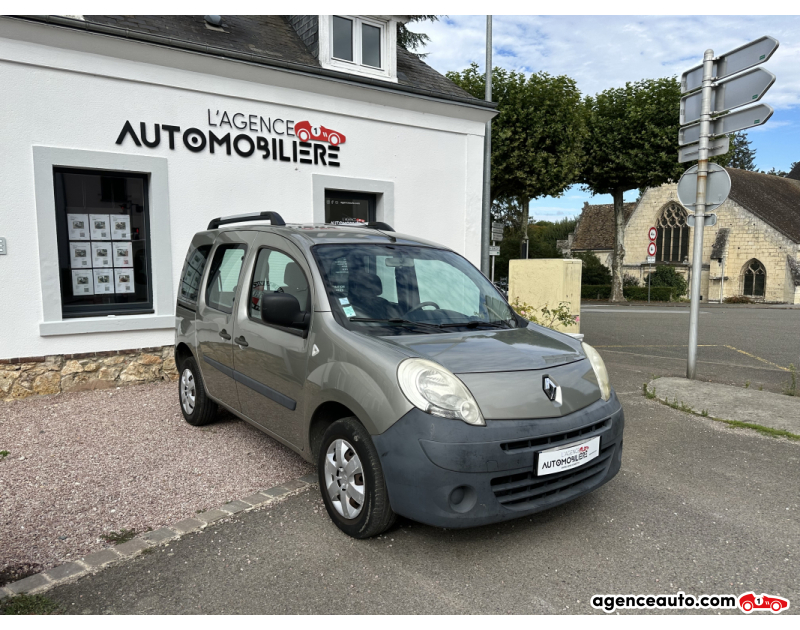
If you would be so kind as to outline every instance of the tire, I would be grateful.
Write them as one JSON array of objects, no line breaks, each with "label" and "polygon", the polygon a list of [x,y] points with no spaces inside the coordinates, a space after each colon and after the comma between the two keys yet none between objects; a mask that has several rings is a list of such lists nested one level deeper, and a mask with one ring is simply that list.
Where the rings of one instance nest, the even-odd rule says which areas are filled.
[{"label": "tire", "polygon": [[309,139],[309,135],[307,131],[303,130],[301,130],[298,134],[299,139],[304,142],[307,142]]},{"label": "tire", "polygon": [[339,145],[340,141],[339,135],[335,134],[331,134],[329,137],[329,143],[334,146],[335,146]]},{"label": "tire", "polygon": [[[339,529],[353,538],[362,539],[373,537],[385,531],[394,523],[396,516],[390,506],[388,494],[377,451],[368,432],[354,416],[338,420],[330,425],[323,435],[317,461],[321,494],[330,518]],[[354,459],[358,465],[351,465],[349,470],[339,471]],[[346,486],[350,483],[350,491],[342,490],[342,486]],[[336,466],[343,461],[344,466]]]},{"label": "tire", "polygon": [[[197,363],[192,356],[182,361],[178,383],[180,408],[187,423],[194,426],[201,426],[209,424],[216,418],[218,407],[207,395]],[[195,395],[192,406],[191,402],[191,394]]]}]

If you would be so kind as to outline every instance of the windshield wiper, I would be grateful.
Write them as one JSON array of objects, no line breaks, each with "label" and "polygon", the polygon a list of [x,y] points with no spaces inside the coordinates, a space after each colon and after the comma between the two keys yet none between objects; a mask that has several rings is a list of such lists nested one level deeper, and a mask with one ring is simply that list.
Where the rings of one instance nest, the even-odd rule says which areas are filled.
[{"label": "windshield wiper", "polygon": [[373,318],[351,317],[349,321],[357,322],[376,323],[384,323],[399,324],[419,326],[423,327],[439,329],[441,326],[437,324],[433,324],[424,322],[420,322],[406,319],[398,318],[379,319]]},{"label": "windshield wiper", "polygon": [[476,328],[479,326],[488,326],[494,328],[512,328],[507,322],[492,322],[475,320],[464,322],[451,322],[438,325],[441,328],[457,327]]}]

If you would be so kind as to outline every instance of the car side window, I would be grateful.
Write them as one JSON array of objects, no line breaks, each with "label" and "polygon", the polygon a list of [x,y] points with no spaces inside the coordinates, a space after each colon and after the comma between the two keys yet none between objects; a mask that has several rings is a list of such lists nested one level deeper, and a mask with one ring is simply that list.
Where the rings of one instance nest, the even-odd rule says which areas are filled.
[{"label": "car side window", "polygon": [[213,309],[232,314],[236,291],[242,266],[246,251],[246,245],[242,244],[221,245],[216,249],[209,273],[206,291],[206,304]]},{"label": "car side window", "polygon": [[259,251],[252,279],[250,301],[248,306],[250,318],[261,320],[261,298],[264,293],[273,292],[286,293],[292,295],[297,299],[302,311],[310,312],[310,294],[308,281],[299,264],[289,256],[277,250],[265,248]]},{"label": "car side window", "polygon": [[200,289],[200,281],[212,246],[209,244],[190,249],[186,259],[181,278],[178,300],[186,306],[195,307]]}]

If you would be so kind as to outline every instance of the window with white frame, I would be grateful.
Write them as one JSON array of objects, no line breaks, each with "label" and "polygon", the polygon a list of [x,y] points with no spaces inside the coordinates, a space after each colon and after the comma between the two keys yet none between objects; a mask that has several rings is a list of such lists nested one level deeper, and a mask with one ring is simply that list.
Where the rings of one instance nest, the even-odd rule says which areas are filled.
[{"label": "window with white frame", "polygon": [[387,23],[382,21],[361,16],[345,16],[333,15],[331,19],[330,53],[332,65],[339,65],[346,66],[352,64],[360,69],[377,71],[385,74],[387,63]]}]

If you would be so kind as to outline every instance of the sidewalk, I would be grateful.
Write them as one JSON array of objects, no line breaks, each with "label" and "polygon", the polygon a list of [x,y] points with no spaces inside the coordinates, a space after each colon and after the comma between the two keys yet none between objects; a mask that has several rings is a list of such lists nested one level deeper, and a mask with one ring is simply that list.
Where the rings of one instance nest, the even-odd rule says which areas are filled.
[{"label": "sidewalk", "polygon": [[648,382],[648,392],[660,400],[683,410],[701,414],[705,413],[712,418],[757,425],[778,431],[787,432],[800,437],[800,398],[764,391],[674,377],[663,377]]}]

